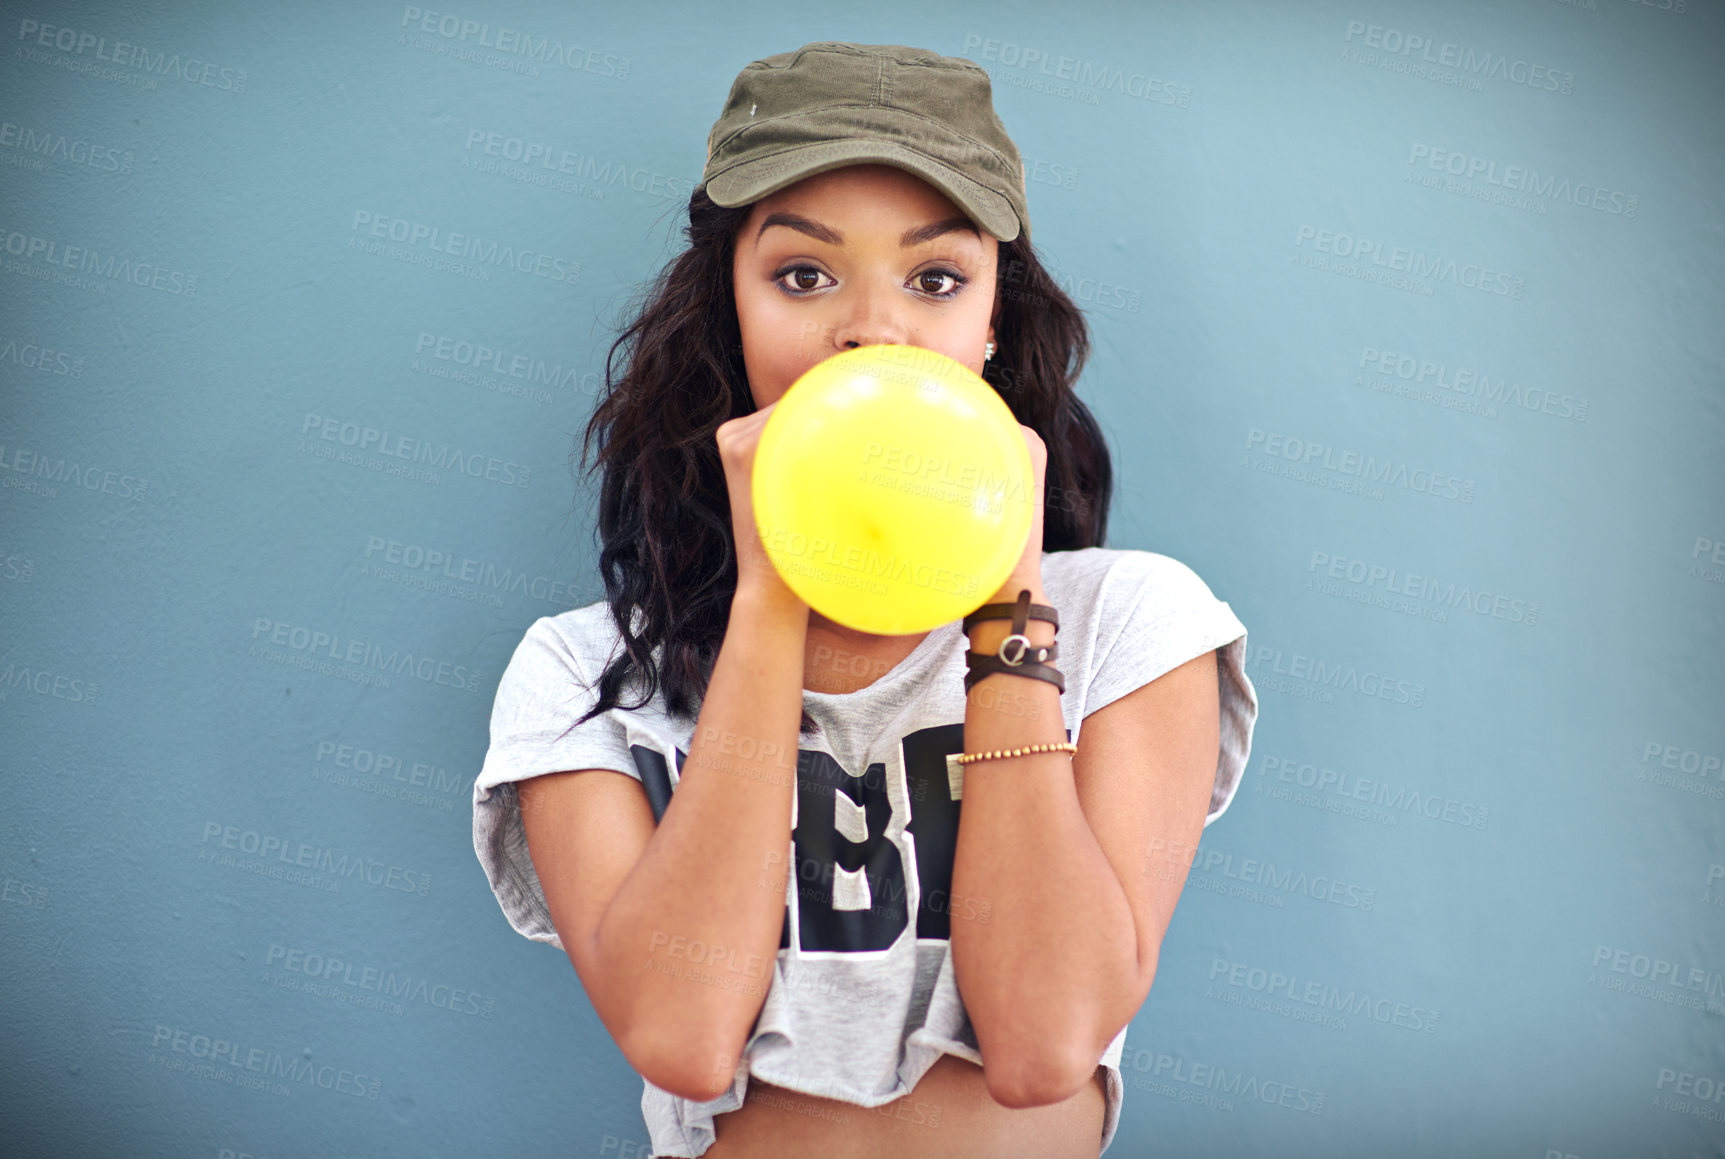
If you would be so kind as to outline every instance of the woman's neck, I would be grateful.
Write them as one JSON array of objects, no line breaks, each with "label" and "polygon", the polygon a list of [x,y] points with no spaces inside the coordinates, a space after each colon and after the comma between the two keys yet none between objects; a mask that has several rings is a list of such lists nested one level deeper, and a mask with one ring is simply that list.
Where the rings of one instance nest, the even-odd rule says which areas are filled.
[{"label": "woman's neck", "polygon": [[811,608],[809,614],[808,626],[810,631],[819,633],[840,643],[852,646],[859,650],[865,650],[873,646],[879,646],[891,641],[898,641],[914,637],[920,638],[926,636],[927,632],[898,635],[886,635],[870,633],[839,624]]}]

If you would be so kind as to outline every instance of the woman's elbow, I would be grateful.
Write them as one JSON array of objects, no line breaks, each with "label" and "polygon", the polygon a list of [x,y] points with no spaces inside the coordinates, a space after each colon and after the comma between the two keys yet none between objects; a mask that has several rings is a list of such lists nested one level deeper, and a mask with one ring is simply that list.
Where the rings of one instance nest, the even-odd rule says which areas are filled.
[{"label": "woman's elbow", "polygon": [[1079,1092],[1094,1074],[1098,1061],[1082,1059],[1076,1051],[1060,1053],[1046,1047],[1039,1050],[1014,1051],[1005,1062],[985,1061],[984,1072],[988,1093],[997,1104],[1013,1109],[1021,1109],[1064,1102]]},{"label": "woman's elbow", "polygon": [[717,1098],[732,1087],[740,1050],[713,1045],[661,1038],[620,1044],[626,1059],[634,1070],[654,1086],[675,1096],[697,1102],[706,1102]]},{"label": "woman's elbow", "polygon": [[730,1089],[737,1064],[752,1025],[709,1026],[691,1010],[667,1010],[650,995],[625,991],[616,978],[597,967],[599,952],[590,946],[584,957],[589,967],[585,974],[575,968],[598,1015],[631,1068],[652,1085],[678,1097],[700,1102],[710,1101]]}]

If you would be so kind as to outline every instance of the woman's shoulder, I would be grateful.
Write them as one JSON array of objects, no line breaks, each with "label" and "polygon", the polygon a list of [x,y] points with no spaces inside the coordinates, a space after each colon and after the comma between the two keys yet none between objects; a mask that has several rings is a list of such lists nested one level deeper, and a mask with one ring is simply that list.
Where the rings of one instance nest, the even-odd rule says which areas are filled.
[{"label": "woman's shoulder", "polygon": [[552,651],[567,659],[572,658],[578,668],[596,671],[607,664],[621,639],[608,602],[602,600],[558,613],[541,616],[526,629],[522,644]]},{"label": "woman's shoulder", "polygon": [[1044,554],[1042,563],[1044,582],[1052,598],[1057,591],[1068,598],[1108,600],[1122,598],[1133,602],[1148,597],[1166,604],[1213,601],[1215,597],[1206,582],[1186,563],[1169,555],[1142,549],[1114,549],[1096,547]]},{"label": "woman's shoulder", "polygon": [[531,630],[550,630],[566,636],[586,637],[601,632],[617,633],[609,604],[602,599],[588,604],[552,614],[542,616],[534,624]]}]

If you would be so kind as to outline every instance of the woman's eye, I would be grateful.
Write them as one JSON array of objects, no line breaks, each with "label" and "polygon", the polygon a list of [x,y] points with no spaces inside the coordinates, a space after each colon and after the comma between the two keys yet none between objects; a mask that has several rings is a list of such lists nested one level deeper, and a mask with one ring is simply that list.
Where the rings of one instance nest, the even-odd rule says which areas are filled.
[{"label": "woman's eye", "polygon": [[[957,293],[966,280],[955,271],[943,269],[929,269],[914,276],[918,288],[924,292],[937,297],[950,297]],[[947,282],[951,282],[950,288],[943,289],[942,285]]]},{"label": "woman's eye", "polygon": [[[792,292],[808,292],[820,288],[821,271],[811,266],[797,266],[782,271],[775,277],[780,285]],[[785,284],[788,277],[790,284]]]}]

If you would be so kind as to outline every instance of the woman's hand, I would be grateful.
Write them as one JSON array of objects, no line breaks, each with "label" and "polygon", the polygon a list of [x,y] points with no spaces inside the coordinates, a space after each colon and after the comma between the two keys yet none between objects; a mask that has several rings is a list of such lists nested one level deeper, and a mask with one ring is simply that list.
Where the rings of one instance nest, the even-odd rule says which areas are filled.
[{"label": "woman's hand", "polygon": [[1030,588],[1034,600],[1042,592],[1041,567],[1045,503],[1044,499],[1047,452],[1045,443],[1031,427],[1020,424],[1029,452],[1032,465],[1029,493],[1023,500],[1033,503],[1033,517],[1022,555],[1002,588],[988,602],[1015,602],[1019,589]]},{"label": "woman's hand", "polygon": [[772,564],[759,538],[752,502],[752,476],[755,456],[762,431],[777,401],[767,407],[720,424],[715,433],[725,473],[738,561],[737,591],[761,591],[771,596],[802,602]]}]

